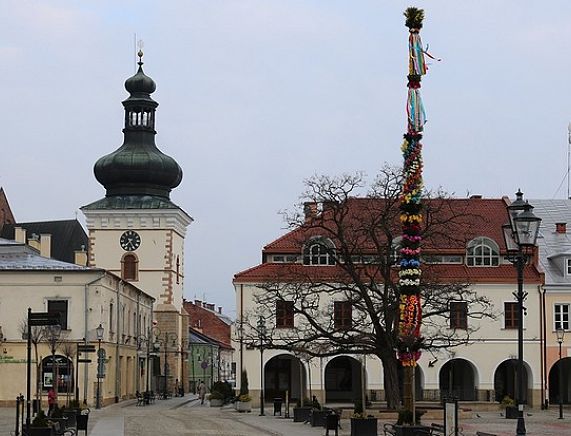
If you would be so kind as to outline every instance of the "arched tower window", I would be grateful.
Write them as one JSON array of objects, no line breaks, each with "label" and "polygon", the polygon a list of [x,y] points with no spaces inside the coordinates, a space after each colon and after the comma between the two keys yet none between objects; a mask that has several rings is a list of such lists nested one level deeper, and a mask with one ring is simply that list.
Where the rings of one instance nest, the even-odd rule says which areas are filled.
[{"label": "arched tower window", "polygon": [[466,262],[468,266],[498,266],[500,257],[499,254],[499,247],[497,243],[491,239],[486,237],[478,237],[469,242],[467,248]]},{"label": "arched tower window", "polygon": [[305,245],[303,249],[303,265],[335,265],[335,247],[332,241],[328,238],[318,237],[312,237]]},{"label": "arched tower window", "polygon": [[121,275],[124,280],[131,281],[138,281],[138,259],[136,255],[132,253],[128,253],[123,256],[121,261],[122,267],[122,275]]}]

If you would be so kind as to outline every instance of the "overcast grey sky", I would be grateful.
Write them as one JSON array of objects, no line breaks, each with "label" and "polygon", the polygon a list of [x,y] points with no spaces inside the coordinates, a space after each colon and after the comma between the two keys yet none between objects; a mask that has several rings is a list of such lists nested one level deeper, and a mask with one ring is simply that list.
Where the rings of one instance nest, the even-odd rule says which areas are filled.
[{"label": "overcast grey sky", "polygon": [[571,2],[567,0],[533,1],[484,0],[474,1],[327,0],[43,1],[0,0],[0,119],[2,123],[0,179],[18,221],[74,218],[78,208],[105,195],[92,173],[93,164],[101,156],[118,148],[122,142],[124,80],[134,73],[134,34],[144,40],[145,72],[157,82],[157,145],[177,160],[184,170],[183,184],[172,193],[173,200],[195,218],[187,237],[185,274],[186,298],[205,297],[231,313],[234,307],[233,274],[260,262],[261,247],[283,233],[284,222],[278,212],[297,203],[304,177],[362,170],[372,178],[384,162],[401,165],[400,146],[405,126],[407,34],[402,13],[410,4],[425,8],[426,18],[422,35],[431,52],[444,60],[431,66],[422,88],[428,119],[424,141],[425,181],[429,188],[441,187],[462,197],[469,193],[493,197],[512,194],[519,186],[529,198],[565,198],[567,182],[558,190],[567,169],[567,126],[571,118],[568,87]]}]

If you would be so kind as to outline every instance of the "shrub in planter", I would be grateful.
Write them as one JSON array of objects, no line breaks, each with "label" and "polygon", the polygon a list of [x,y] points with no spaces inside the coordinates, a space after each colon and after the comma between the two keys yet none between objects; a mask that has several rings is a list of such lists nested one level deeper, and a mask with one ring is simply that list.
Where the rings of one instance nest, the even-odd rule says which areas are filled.
[{"label": "shrub in planter", "polygon": [[234,396],[234,392],[231,386],[228,382],[218,381],[214,383],[213,384],[211,390],[213,392],[217,392],[221,394],[222,396],[222,400],[226,403],[231,401]]},{"label": "shrub in planter", "polygon": [[413,436],[419,433],[423,434],[425,433],[430,434],[430,427],[421,425],[421,418],[426,412],[425,410],[415,409],[415,422],[413,422],[413,416],[412,411],[408,410],[400,410],[398,413],[398,418],[396,426],[395,424],[396,436]]},{"label": "shrub in planter", "polygon": [[304,422],[309,421],[310,416],[312,412],[312,410],[311,406],[306,406],[302,407],[297,407],[293,408],[294,420],[292,421],[297,422]]},{"label": "shrub in planter", "polygon": [[223,405],[224,401],[224,395],[221,393],[217,391],[213,391],[210,395],[209,402],[210,400],[210,406],[213,407],[219,407]]},{"label": "shrub in planter", "polygon": [[350,420],[351,424],[351,436],[377,436],[377,418],[370,416],[365,416],[362,401],[361,399],[356,399],[354,402],[354,409],[353,414]]},{"label": "shrub in planter", "polygon": [[40,410],[36,416],[31,423],[30,431],[29,436],[51,436],[52,430],[50,426],[47,418],[43,410]]},{"label": "shrub in planter", "polygon": [[500,408],[505,408],[505,415],[506,419],[517,419],[519,414],[519,412],[514,400],[508,395],[506,395],[502,400],[500,404]]}]

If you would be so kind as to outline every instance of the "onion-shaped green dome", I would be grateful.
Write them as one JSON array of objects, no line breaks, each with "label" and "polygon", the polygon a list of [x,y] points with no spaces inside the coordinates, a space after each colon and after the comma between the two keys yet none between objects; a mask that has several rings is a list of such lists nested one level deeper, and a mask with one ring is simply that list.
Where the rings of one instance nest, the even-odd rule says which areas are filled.
[{"label": "onion-shaped green dome", "polygon": [[[181,183],[182,177],[182,170],[173,158],[161,152],[155,144],[155,113],[158,103],[149,96],[156,88],[155,82],[143,73],[142,64],[140,60],[137,73],[125,81],[125,87],[130,94],[129,98],[124,101],[125,115],[124,141],[122,146],[114,152],[100,158],[96,163],[94,169],[95,177],[106,189],[106,196],[148,195],[169,198],[170,191]],[[138,56],[143,57],[141,51]]]}]

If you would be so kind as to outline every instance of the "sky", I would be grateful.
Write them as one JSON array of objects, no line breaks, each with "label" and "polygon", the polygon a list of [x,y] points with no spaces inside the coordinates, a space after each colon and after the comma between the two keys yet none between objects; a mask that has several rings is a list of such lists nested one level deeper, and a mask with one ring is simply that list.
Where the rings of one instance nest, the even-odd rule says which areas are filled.
[{"label": "sky", "polygon": [[569,53],[571,2],[563,0],[545,2],[506,0],[453,1],[347,0],[253,0],[65,1],[0,0],[0,120],[2,124],[0,180],[18,222],[83,218],[79,208],[104,196],[104,189],[92,176],[95,160],[122,145],[124,81],[135,72],[135,40],[144,40],[144,71],[157,82],[157,146],[178,161],[184,172],[182,184],[172,192],[171,199],[194,218],[187,235],[185,250],[185,298],[209,300],[234,316],[235,299],[232,275],[261,262],[261,248],[286,231],[281,211],[294,209],[299,202],[304,180],[316,174],[334,175],[362,171],[371,179],[384,164],[401,165],[400,147],[406,124],[405,114],[408,34],[402,13],[411,4],[425,9],[426,17],[421,39],[442,62],[432,61],[421,91],[428,117],[423,143],[425,185],[430,189],[441,188],[459,197],[475,194],[496,198],[522,190],[528,198],[566,198],[567,190],[568,123],[571,119],[567,81],[571,65]]}]

